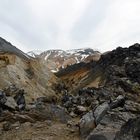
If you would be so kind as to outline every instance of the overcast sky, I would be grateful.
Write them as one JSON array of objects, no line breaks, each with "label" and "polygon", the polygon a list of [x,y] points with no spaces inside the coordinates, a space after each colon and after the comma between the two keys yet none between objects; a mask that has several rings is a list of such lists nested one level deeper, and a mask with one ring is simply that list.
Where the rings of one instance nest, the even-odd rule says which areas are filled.
[{"label": "overcast sky", "polygon": [[32,50],[62,49],[70,49],[90,47],[90,48],[97,49],[103,52],[114,49],[118,46],[129,46],[137,42],[140,42],[140,0],[0,0],[0,36],[4,38],[22,50],[26,52]]}]

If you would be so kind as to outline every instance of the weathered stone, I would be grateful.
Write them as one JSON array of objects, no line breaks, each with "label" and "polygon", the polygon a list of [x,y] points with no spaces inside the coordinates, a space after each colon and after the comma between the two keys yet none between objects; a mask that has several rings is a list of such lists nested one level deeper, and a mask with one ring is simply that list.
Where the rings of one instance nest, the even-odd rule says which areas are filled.
[{"label": "weathered stone", "polygon": [[77,106],[75,110],[75,113],[80,115],[81,114],[85,113],[86,111],[87,113],[87,108],[82,106]]},{"label": "weathered stone", "polygon": [[12,109],[16,110],[17,106],[17,104],[14,99],[13,97],[6,97],[6,101],[4,105]]},{"label": "weathered stone", "polygon": [[11,123],[9,122],[5,122],[3,125],[3,130],[6,131],[10,130],[11,128]]},{"label": "weathered stone", "polygon": [[140,103],[135,102],[130,100],[127,100],[124,106],[126,110],[127,111],[128,111],[139,114],[140,112]]},{"label": "weathered stone", "polygon": [[77,104],[78,102],[78,97],[72,97],[72,103]]},{"label": "weathered stone", "polygon": [[11,124],[11,128],[13,129],[17,129],[16,130],[20,128],[20,122],[16,122],[13,124]]},{"label": "weathered stone", "polygon": [[2,105],[6,102],[6,98],[5,94],[1,89],[0,92],[0,105]]},{"label": "weathered stone", "polygon": [[121,95],[119,95],[116,99],[116,100],[111,103],[110,103],[109,107],[110,105],[110,109],[113,109],[119,107],[123,107],[125,103],[125,98]]},{"label": "weathered stone", "polygon": [[57,120],[63,123],[67,123],[67,121],[71,119],[71,118],[67,112],[66,112],[65,108],[62,107],[57,105],[51,105],[49,106],[50,114],[52,115],[52,119],[55,120]]},{"label": "weathered stone", "polygon": [[87,139],[88,140],[108,140],[105,136],[98,134],[92,134],[94,135],[90,135]]},{"label": "weathered stone", "polygon": [[67,109],[72,107],[73,105],[74,104],[70,101],[66,101],[63,105],[66,109],[67,107]]},{"label": "weathered stone", "polygon": [[82,117],[80,120],[80,124],[79,125],[80,129],[80,133],[82,137],[84,137],[88,136],[91,131],[96,127],[95,120],[95,118],[93,116],[93,112],[91,111],[89,112],[83,116]]},{"label": "weathered stone", "polygon": [[69,115],[73,118],[78,116],[76,115],[78,114],[75,114],[72,110]]},{"label": "weathered stone", "polygon": [[[35,119],[30,117],[31,116],[29,116],[25,114],[24,115],[20,114],[14,114],[13,119],[16,121],[18,121],[22,123],[27,122],[29,122],[34,123],[35,121]],[[12,118],[11,117],[11,119],[12,119]]]},{"label": "weathered stone", "polygon": [[19,90],[19,91],[14,98],[19,108],[19,110],[21,110],[25,109],[25,105],[26,106],[24,94],[25,94],[24,91],[25,90]]},{"label": "weathered stone", "polygon": [[94,112],[94,116],[95,118],[96,124],[100,124],[99,123],[105,115],[110,108],[108,103],[106,102],[102,104],[97,107]]},{"label": "weathered stone", "polygon": [[55,96],[43,96],[45,97],[40,97],[36,99],[36,102],[39,103],[41,102],[46,103],[56,103],[57,101],[57,97]]}]

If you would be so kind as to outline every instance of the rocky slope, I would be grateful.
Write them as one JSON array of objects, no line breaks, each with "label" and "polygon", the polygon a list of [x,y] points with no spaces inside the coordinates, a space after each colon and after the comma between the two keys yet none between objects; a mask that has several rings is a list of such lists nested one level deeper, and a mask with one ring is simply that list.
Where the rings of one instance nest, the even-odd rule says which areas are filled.
[{"label": "rocky slope", "polygon": [[36,52],[31,52],[27,53],[34,57],[38,57],[43,59],[41,60],[44,61],[44,62],[49,68],[52,72],[57,72],[61,69],[63,69],[70,65],[76,64],[82,62],[86,62],[86,63],[91,61],[94,60],[98,60],[100,57],[100,53],[97,51],[93,51],[95,50],[88,48],[84,48],[86,49],[77,49],[64,51],[62,50],[49,50],[44,52],[39,55],[38,56],[38,51],[36,55]]},{"label": "rocky slope", "polygon": [[3,88],[15,86],[20,89],[24,89],[27,93],[25,97],[30,101],[40,96],[46,95],[48,94],[49,95],[54,94],[54,91],[50,88],[53,82],[55,83],[57,78],[48,70],[47,66],[42,63],[39,59],[34,59],[29,56],[20,50],[15,47],[4,39],[0,38],[0,82],[0,89],[5,89]]}]

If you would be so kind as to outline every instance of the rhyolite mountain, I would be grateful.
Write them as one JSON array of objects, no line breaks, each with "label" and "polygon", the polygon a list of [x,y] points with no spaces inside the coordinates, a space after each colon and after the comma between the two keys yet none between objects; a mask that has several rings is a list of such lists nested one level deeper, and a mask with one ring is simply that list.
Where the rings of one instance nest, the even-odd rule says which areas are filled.
[{"label": "rhyolite mountain", "polygon": [[[0,38],[0,116],[0,140],[14,140],[25,139],[36,140],[40,139],[57,140],[71,140],[69,139],[78,140],[80,139],[85,140],[140,140],[140,60],[140,45],[138,43],[126,48],[119,47],[113,50],[103,54],[101,54],[90,49],[82,49],[66,52],[59,50],[52,50],[36,55],[32,54],[33,58],[20,50],[4,39]],[[72,58],[76,61],[73,63],[66,63],[66,67],[64,64],[68,59],[71,60]],[[49,65],[53,62],[60,65],[52,67]],[[61,65],[56,59],[63,57]],[[50,70],[60,70],[54,74]],[[90,55],[90,59],[86,60],[89,57]]]},{"label": "rhyolite mountain", "polygon": [[98,51],[94,51],[93,49],[89,48],[82,48],[84,49],[80,49],[66,50],[67,51],[61,50],[48,50],[41,53],[39,54],[38,52],[40,51],[34,51],[28,52],[29,55],[33,57],[37,57],[42,59],[43,62],[44,60],[44,62],[52,72],[57,72],[61,69],[63,69],[70,65],[76,64],[82,62],[88,63],[89,62],[93,60],[97,61],[98,59],[99,61],[100,56],[100,52]]}]

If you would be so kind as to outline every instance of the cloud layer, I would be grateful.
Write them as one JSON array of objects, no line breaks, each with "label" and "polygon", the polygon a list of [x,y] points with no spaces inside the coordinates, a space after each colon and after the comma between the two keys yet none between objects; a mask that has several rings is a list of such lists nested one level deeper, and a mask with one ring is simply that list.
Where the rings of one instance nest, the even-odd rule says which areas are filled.
[{"label": "cloud layer", "polygon": [[22,50],[26,52],[32,50],[62,49],[70,49],[88,47],[102,51],[102,52],[114,49],[118,46],[128,46],[140,41],[140,27],[139,29],[140,21],[140,15],[139,17],[140,9],[140,0],[102,0],[103,1],[95,0],[26,0],[22,1],[16,0],[0,0],[0,36],[6,39],[16,46]]}]

